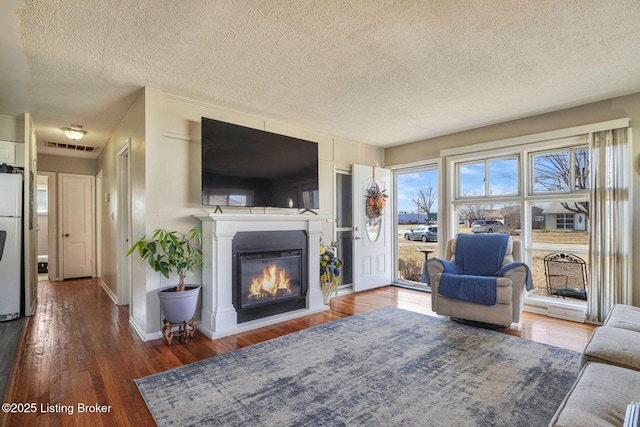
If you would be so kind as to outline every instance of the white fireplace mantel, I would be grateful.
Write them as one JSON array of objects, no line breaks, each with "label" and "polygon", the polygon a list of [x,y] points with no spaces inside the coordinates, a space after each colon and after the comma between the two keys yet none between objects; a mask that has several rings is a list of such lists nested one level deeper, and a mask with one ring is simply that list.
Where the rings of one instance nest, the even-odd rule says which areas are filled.
[{"label": "white fireplace mantel", "polygon": [[[330,217],[299,214],[211,214],[195,216],[202,222],[203,246],[205,264],[202,280],[202,301],[201,320],[198,329],[212,339],[221,337],[318,312],[328,310],[328,306],[324,304],[319,285],[319,248],[323,222],[330,220]],[[308,288],[306,308],[238,324],[236,310],[232,302],[232,241],[237,232],[270,231],[287,231],[289,230],[304,230],[307,234],[308,254]]]}]

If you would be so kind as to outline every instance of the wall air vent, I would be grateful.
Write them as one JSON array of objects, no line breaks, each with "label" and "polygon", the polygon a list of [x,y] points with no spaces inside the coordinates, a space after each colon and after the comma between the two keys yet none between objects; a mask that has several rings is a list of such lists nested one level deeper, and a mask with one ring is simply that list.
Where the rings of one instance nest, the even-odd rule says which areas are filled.
[{"label": "wall air vent", "polygon": [[84,145],[68,143],[62,143],[47,141],[44,146],[51,148],[56,148],[67,149],[76,151],[91,152],[95,151],[96,147]]}]

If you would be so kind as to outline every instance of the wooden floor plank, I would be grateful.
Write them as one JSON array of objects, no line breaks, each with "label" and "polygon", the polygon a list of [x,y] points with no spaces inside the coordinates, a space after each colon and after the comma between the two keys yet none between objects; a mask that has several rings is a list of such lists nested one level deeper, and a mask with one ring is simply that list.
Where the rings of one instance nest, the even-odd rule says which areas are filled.
[{"label": "wooden floor plank", "polygon": [[[198,332],[190,343],[167,346],[160,340],[143,343],[128,322],[128,307],[116,307],[101,287],[98,279],[83,279],[63,282],[40,282],[38,307],[27,328],[22,345],[11,396],[5,396],[5,402],[70,405],[76,409],[75,413],[0,414],[0,425],[16,426],[27,425],[154,425],[152,417],[134,383],[134,379],[235,350],[270,339],[355,314],[387,306],[392,306],[435,316],[431,310],[429,293],[395,287],[389,287],[333,298],[328,311],[215,340],[211,340]],[[593,326],[525,313],[520,323],[501,331],[508,334],[581,352],[593,331]],[[77,414],[78,403],[112,406],[108,414]]]}]

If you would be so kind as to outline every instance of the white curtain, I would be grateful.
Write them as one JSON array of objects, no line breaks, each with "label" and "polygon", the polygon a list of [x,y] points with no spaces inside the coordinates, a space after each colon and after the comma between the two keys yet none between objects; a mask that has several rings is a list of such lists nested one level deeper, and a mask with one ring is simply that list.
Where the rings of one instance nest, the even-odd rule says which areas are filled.
[{"label": "white curtain", "polygon": [[587,316],[588,321],[594,323],[602,323],[613,306],[618,303],[632,304],[631,216],[630,183],[631,178],[630,157],[630,129],[623,128],[591,133],[591,179],[590,218],[591,223],[589,240],[590,250],[590,285]]}]

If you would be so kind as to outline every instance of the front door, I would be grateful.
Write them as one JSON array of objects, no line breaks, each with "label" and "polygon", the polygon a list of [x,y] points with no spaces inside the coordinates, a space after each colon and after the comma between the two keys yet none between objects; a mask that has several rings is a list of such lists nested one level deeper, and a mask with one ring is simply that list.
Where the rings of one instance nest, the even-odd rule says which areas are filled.
[{"label": "front door", "polygon": [[62,278],[65,279],[92,276],[94,263],[93,257],[94,227],[94,202],[93,197],[94,177],[86,175],[59,174],[61,208],[60,206],[60,228],[62,245]]},{"label": "front door", "polygon": [[[393,275],[391,257],[393,244],[392,237],[392,219],[393,215],[391,194],[392,186],[390,170],[381,168],[354,164],[352,172],[353,180],[353,221],[354,227],[353,258],[354,262],[353,275],[353,287],[355,292],[361,291],[391,284]],[[379,216],[372,209],[367,210],[367,195],[375,184],[387,196],[386,203]]]}]

